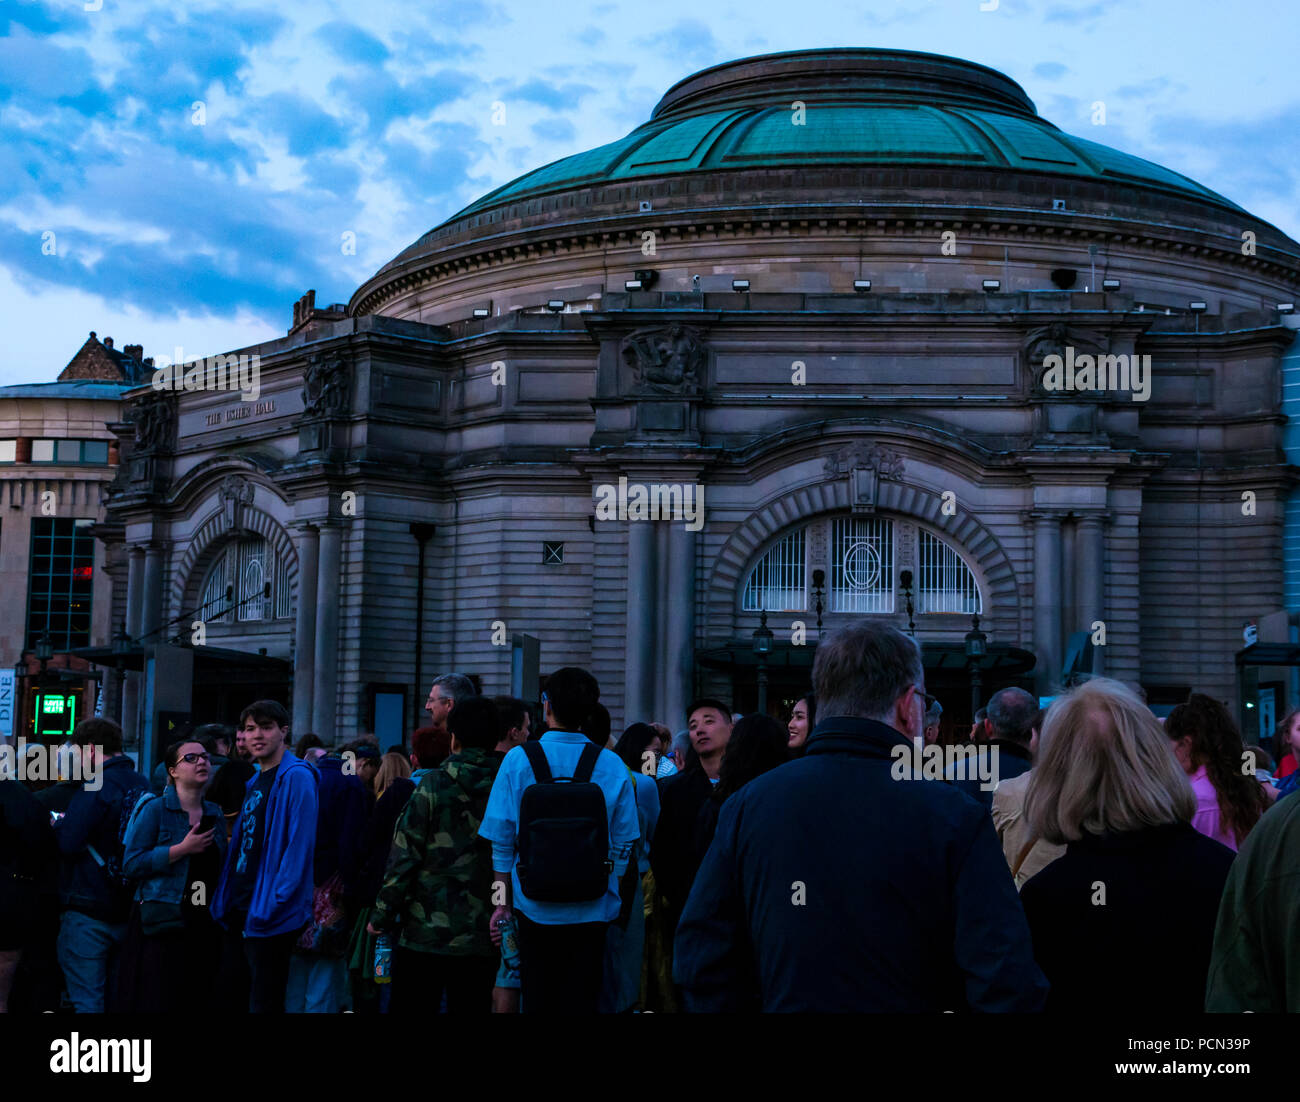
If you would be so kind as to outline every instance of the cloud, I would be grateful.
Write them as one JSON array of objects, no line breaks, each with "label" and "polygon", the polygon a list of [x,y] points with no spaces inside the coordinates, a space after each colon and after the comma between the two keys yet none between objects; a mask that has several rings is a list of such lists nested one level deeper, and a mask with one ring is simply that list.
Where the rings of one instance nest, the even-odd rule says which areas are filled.
[{"label": "cloud", "polygon": [[386,71],[336,76],[328,85],[330,93],[342,99],[365,116],[373,134],[379,135],[394,121],[416,115],[428,115],[440,106],[461,99],[482,83],[473,73],[451,69],[445,69],[427,77],[420,77],[408,83],[400,83]]},{"label": "cloud", "polygon": [[1052,81],[1056,80],[1068,72],[1067,67],[1059,62],[1042,62],[1033,67],[1032,74],[1040,79]]},{"label": "cloud", "polygon": [[324,111],[312,101],[288,92],[279,92],[248,102],[247,113],[262,131],[283,137],[286,141],[288,153],[296,157],[305,157],[345,144],[346,130],[341,121]]},{"label": "cloud", "polygon": [[323,25],[315,31],[314,37],[323,43],[337,57],[352,64],[378,66],[391,56],[389,49],[379,39],[355,24],[340,20],[334,20]]},{"label": "cloud", "polygon": [[1119,0],[1100,0],[1082,7],[1059,3],[1048,9],[1043,17],[1045,22],[1069,25],[1078,25],[1095,21],[1118,4]]},{"label": "cloud", "polygon": [[699,20],[683,18],[664,31],[636,39],[635,44],[641,47],[664,52],[671,56],[695,64],[704,64],[724,60],[724,51],[708,26]]},{"label": "cloud", "polygon": [[572,123],[565,119],[547,118],[534,123],[530,128],[531,132],[541,141],[559,144],[572,142],[576,137],[576,132]]},{"label": "cloud", "polygon": [[580,44],[590,47],[594,47],[604,41],[606,37],[605,32],[599,28],[594,26],[588,26],[574,36]]},{"label": "cloud", "polygon": [[572,82],[564,84],[555,84],[536,78],[501,92],[502,99],[510,98],[536,104],[555,110],[566,110],[576,108],[584,97],[595,93],[597,89],[587,84]]}]

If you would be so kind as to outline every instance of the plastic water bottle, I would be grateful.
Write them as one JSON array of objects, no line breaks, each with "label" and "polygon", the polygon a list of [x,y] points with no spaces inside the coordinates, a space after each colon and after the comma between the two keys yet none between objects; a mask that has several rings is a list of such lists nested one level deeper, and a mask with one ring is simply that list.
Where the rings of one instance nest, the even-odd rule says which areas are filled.
[{"label": "plastic water bottle", "polygon": [[513,918],[500,918],[497,925],[502,934],[501,949],[502,960],[508,970],[517,974],[519,968],[520,958],[518,946],[517,925]]},{"label": "plastic water bottle", "polygon": [[386,933],[378,936],[376,943],[374,962],[374,982],[378,984],[386,984],[391,982],[392,941],[390,936]]}]

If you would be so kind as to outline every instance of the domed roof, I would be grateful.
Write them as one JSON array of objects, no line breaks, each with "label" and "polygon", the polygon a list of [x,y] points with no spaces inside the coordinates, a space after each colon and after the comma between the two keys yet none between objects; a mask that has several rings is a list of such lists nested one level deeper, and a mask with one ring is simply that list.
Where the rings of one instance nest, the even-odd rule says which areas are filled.
[{"label": "domed roof", "polygon": [[[1037,115],[1034,105],[1017,83],[989,68],[966,61],[924,53],[863,49],[833,49],[775,54],[729,62],[690,76],[668,90],[647,122],[622,139],[542,166],[487,194],[448,220],[449,224],[500,204],[595,183],[706,171],[820,165],[924,164],[997,169],[1122,182],[1178,193],[1235,210],[1240,208],[1194,181],[1159,165],[1063,132]],[[794,101],[804,103],[803,124],[795,124]]]}]

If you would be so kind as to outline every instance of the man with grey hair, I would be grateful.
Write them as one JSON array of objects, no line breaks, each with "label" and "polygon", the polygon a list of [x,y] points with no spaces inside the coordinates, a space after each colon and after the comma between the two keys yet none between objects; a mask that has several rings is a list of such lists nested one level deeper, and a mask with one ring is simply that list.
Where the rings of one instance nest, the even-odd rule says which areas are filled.
[{"label": "man with grey hair", "polygon": [[927,701],[921,655],[914,641],[889,624],[863,619],[838,629],[819,644],[812,673],[819,717],[802,756],[751,781],[727,799],[677,929],[674,976],[691,1011],[875,1012],[1038,1011],[1045,1002],[1047,984],[1032,955],[1029,931],[989,816],[980,806],[917,769],[898,780],[895,765],[922,738]]},{"label": "man with grey hair", "polygon": [[445,730],[447,717],[457,701],[468,699],[478,695],[471,681],[465,675],[453,672],[436,677],[432,683],[425,710],[431,715],[431,726]]},{"label": "man with grey hair", "polygon": [[940,733],[940,722],[943,712],[943,707],[936,698],[926,710],[923,720],[924,734],[924,744],[931,745],[938,741]]},{"label": "man with grey hair", "polygon": [[[975,740],[981,752],[993,755],[993,779],[999,783],[1013,779],[1031,769],[1030,747],[1039,710],[1037,699],[1022,688],[1009,687],[996,692],[988,703],[986,717],[982,726],[976,725]],[[991,811],[993,799],[993,788],[984,789],[979,777],[967,777],[949,782],[971,796]]]}]

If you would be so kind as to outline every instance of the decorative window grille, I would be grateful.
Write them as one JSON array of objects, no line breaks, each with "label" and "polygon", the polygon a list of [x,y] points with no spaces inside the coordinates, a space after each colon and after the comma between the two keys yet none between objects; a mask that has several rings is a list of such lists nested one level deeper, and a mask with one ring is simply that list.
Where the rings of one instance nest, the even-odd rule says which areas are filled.
[{"label": "decorative window grille", "polygon": [[923,613],[950,613],[977,614],[983,612],[981,596],[974,574],[954,549],[938,537],[923,530],[919,533],[917,609]]},{"label": "decorative window grille", "polygon": [[805,540],[805,530],[801,528],[785,536],[768,550],[759,560],[750,576],[743,595],[742,608],[747,611],[804,611],[808,609]]},{"label": "decorative window grille", "polygon": [[832,562],[829,610],[833,612],[872,613],[891,613],[894,609],[893,576],[893,526],[891,521],[877,517],[840,517],[834,519],[832,538]]},{"label": "decorative window grille", "polygon": [[230,609],[233,602],[226,600],[226,589],[228,584],[233,584],[233,580],[228,577],[230,556],[228,548],[221,552],[210,570],[202,592],[202,603],[196,617],[207,623],[230,623]]},{"label": "decorative window grille", "polygon": [[261,596],[266,580],[265,556],[266,546],[264,539],[241,541],[238,545],[238,579],[236,597],[238,604],[238,617],[240,621],[259,621],[267,618],[266,600]]},{"label": "decorative window grille", "polygon": [[288,564],[287,557],[277,555],[275,565],[275,576],[273,584],[273,594],[276,620],[290,618],[292,614],[291,601],[291,590],[288,575]]},{"label": "decorative window grille", "polygon": [[[240,623],[292,618],[292,596],[288,573],[288,562],[269,547],[264,539],[256,538],[228,545],[214,562],[204,583],[198,617],[209,623],[232,623],[232,608],[237,607],[237,616]],[[270,599],[262,596],[267,580],[273,584]],[[227,586],[234,586],[232,600],[226,600]]]}]

